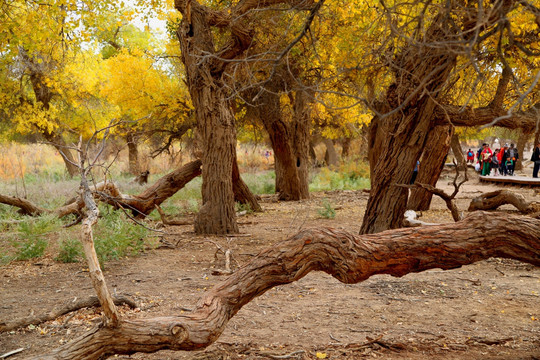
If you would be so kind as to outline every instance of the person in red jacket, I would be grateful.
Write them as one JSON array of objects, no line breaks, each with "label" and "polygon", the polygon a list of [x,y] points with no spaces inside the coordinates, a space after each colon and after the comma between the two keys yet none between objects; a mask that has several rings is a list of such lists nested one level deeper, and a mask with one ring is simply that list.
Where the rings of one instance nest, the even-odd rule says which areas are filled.
[{"label": "person in red jacket", "polygon": [[480,155],[481,167],[481,175],[484,176],[488,176],[490,172],[490,165],[493,154],[492,150],[489,148],[488,144],[484,143],[483,145],[483,149]]}]

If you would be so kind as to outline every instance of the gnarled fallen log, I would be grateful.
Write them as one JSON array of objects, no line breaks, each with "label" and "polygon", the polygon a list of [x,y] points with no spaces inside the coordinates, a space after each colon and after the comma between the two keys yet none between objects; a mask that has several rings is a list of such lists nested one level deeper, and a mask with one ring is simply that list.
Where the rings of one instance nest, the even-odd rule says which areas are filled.
[{"label": "gnarled fallen log", "polygon": [[506,190],[498,190],[493,192],[485,193],[471,200],[468,211],[487,210],[494,210],[503,205],[510,204],[514,206],[522,213],[527,214],[540,212],[540,203],[536,202],[530,202],[525,199],[523,195]]},{"label": "gnarled fallen log", "polygon": [[181,350],[197,350],[208,346],[218,339],[228,322],[245,304],[275,286],[297,281],[312,271],[324,271],[345,283],[358,283],[376,274],[387,274],[399,276],[434,268],[451,269],[492,257],[510,258],[540,266],[540,220],[522,216],[510,215],[503,219],[484,212],[476,212],[465,219],[456,223],[425,227],[392,230],[376,234],[358,236],[337,229],[318,229],[306,230],[263,251],[248,264],[203,295],[192,313],[184,315],[132,320],[121,320],[117,327],[100,326],[47,355],[36,357],[40,359],[101,359],[116,354],[149,353],[164,349]]}]

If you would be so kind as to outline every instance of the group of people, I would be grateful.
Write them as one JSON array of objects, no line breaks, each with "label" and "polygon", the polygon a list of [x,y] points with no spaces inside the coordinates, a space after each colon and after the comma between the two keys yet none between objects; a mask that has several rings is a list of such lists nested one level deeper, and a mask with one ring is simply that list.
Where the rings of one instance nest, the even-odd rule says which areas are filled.
[{"label": "group of people", "polygon": [[[519,154],[517,148],[512,144],[504,144],[504,146],[493,151],[485,142],[480,149],[476,152],[477,170],[480,171],[482,176],[496,175],[498,174],[506,176],[507,175],[513,176],[516,162],[519,158]],[[467,163],[473,164],[475,159],[475,155],[470,148],[467,153]]]}]

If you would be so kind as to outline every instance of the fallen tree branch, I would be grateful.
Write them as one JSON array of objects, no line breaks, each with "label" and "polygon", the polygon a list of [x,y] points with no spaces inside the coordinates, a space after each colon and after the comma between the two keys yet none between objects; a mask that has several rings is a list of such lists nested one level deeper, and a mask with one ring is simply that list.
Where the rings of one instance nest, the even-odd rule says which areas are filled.
[{"label": "fallen tree branch", "polygon": [[263,251],[250,262],[204,294],[197,304],[192,313],[173,316],[128,320],[122,320],[117,328],[98,326],[75,340],[59,348],[50,354],[38,356],[37,359],[102,359],[115,354],[151,353],[162,349],[181,350],[199,350],[208,346],[218,339],[230,319],[246,304],[275,286],[297,281],[312,271],[324,271],[344,283],[358,283],[376,274],[386,274],[401,276],[434,268],[451,269],[492,257],[509,258],[540,266],[540,221],[529,217],[510,215],[503,219],[484,212],[475,212],[461,222],[427,227],[399,229],[368,235],[354,235],[338,229],[316,229],[306,230]]},{"label": "fallen tree branch", "polygon": [[[117,185],[111,181],[101,182],[93,186],[89,187],[96,200],[104,202],[117,208],[123,208],[132,212],[135,217],[144,217],[149,214],[158,205],[173,195],[181,189],[190,181],[201,174],[201,160],[195,160],[164,176],[155,183],[146,189],[140,195],[126,195],[122,194]],[[81,195],[74,197],[67,201],[65,205],[55,210],[49,210],[39,207],[27,200],[15,197],[0,195],[0,202],[12,206],[20,208],[22,213],[36,216],[48,213],[54,213],[60,218],[72,214],[81,214],[84,207],[84,202]]]},{"label": "fallen tree branch", "polygon": [[[53,320],[68,313],[84,308],[100,306],[99,300],[96,295],[87,298],[69,302],[58,308],[54,309],[48,313],[34,316],[30,316],[15,320],[0,323],[0,332],[10,331],[18,328],[25,327],[29,325],[38,325],[45,322]],[[132,308],[137,308],[138,306],[134,300],[124,295],[113,296],[114,303],[117,305],[127,305]]]},{"label": "fallen tree branch", "polygon": [[536,202],[530,202],[525,199],[523,195],[506,190],[498,190],[493,192],[485,193],[471,200],[468,211],[487,210],[495,210],[502,205],[509,204],[515,206],[522,214],[533,214],[533,218],[538,216],[532,213],[540,213],[540,203]]}]

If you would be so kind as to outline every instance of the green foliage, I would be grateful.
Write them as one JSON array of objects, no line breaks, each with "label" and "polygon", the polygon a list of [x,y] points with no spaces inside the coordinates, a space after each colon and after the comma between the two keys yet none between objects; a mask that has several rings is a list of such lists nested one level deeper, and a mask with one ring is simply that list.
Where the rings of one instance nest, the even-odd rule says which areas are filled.
[{"label": "green foliage", "polygon": [[247,173],[242,174],[242,178],[249,188],[253,194],[273,194],[275,191],[275,171],[265,171],[267,172]]},{"label": "green foliage", "polygon": [[148,233],[147,229],[139,225],[133,223],[120,211],[114,211],[107,213],[107,211],[102,211],[103,216],[94,229],[94,243],[97,255],[101,265],[110,260],[115,260],[125,256],[134,256],[142,252],[145,246],[145,239]]},{"label": "green foliage", "polygon": [[61,241],[59,245],[60,245],[59,253],[55,258],[55,260],[64,263],[69,263],[78,262],[80,258],[84,256],[84,252],[83,251],[81,242],[79,240],[71,238],[66,239]]},{"label": "green foliage", "polygon": [[43,256],[48,243],[46,236],[60,228],[61,224],[59,220],[53,215],[45,215],[37,218],[27,218],[17,225],[18,237],[12,239],[11,244],[16,250],[14,258],[16,260],[26,260]]},{"label": "green foliage", "polygon": [[335,218],[336,212],[333,205],[329,202],[330,201],[326,198],[322,200],[322,208],[318,210],[319,215],[324,218],[329,219],[331,219]]},{"label": "green foliage", "polygon": [[331,170],[328,168],[323,168],[311,181],[309,187],[310,191],[314,192],[319,191],[342,190],[356,190],[370,188],[369,173],[369,166],[367,163],[356,161],[350,161],[350,162],[343,164],[336,170]]}]

